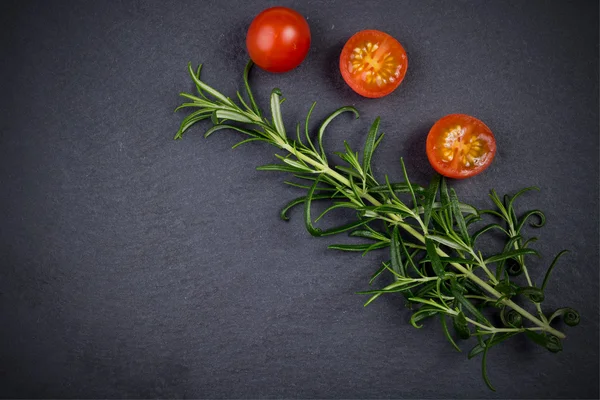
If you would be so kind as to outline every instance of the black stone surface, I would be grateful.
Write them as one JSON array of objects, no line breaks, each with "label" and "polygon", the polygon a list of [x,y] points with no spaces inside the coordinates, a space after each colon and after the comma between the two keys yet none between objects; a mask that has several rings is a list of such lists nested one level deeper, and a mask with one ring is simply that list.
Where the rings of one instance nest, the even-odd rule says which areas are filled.
[{"label": "black stone surface", "polygon": [[[598,1],[281,1],[87,1],[4,1],[0,3],[0,330],[0,397],[26,398],[598,398],[598,247],[599,166],[598,93]],[[253,167],[273,161],[273,149],[253,144],[231,151],[238,138],[227,131],[205,140],[198,126],[181,141],[172,140],[183,114],[173,115],[179,92],[193,90],[186,69],[187,62],[205,63],[204,79],[231,96],[240,86],[245,59],[245,30],[256,13],[274,4],[290,5],[307,17],[314,40],[308,57],[300,67],[282,76],[254,70],[251,80],[260,103],[266,107],[271,88],[279,86],[287,99],[282,109],[289,128],[304,118],[312,101],[318,99],[314,123],[342,105],[355,105],[361,112],[361,119],[341,118],[332,125],[325,146],[341,151],[343,139],[359,147],[373,118],[381,115],[385,141],[375,158],[376,173],[400,180],[399,156],[403,156],[413,180],[425,184],[432,174],[423,149],[427,130],[441,116],[456,112],[474,115],[489,125],[497,137],[498,155],[492,166],[481,176],[452,184],[464,201],[484,207],[490,188],[506,194],[534,184],[542,190],[522,197],[521,209],[540,208],[547,214],[547,227],[535,232],[542,258],[531,267],[538,283],[555,253],[564,248],[572,250],[558,266],[547,289],[546,307],[572,306],[581,312],[581,325],[568,329],[563,352],[554,355],[519,338],[489,351],[489,375],[499,392],[490,392],[480,378],[480,362],[450,348],[434,320],[418,331],[411,327],[399,296],[383,298],[364,309],[361,291],[386,254],[362,256],[326,250],[327,245],[347,238],[313,238],[305,231],[300,210],[293,210],[289,224],[279,220],[278,209],[300,193],[283,184],[282,175],[255,171]],[[408,75],[398,90],[389,96],[375,101],[356,96],[340,78],[336,61],[343,44],[356,31],[369,28],[387,31],[403,44],[409,55]],[[344,221],[340,214],[329,223]]]}]

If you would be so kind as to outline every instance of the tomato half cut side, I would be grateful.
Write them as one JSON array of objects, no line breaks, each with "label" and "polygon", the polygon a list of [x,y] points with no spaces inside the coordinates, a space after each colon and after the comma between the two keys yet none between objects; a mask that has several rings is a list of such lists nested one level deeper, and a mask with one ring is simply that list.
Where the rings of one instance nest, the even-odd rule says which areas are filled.
[{"label": "tomato half cut side", "polygon": [[481,121],[473,117],[462,114],[451,114],[442,118],[434,124],[428,135],[426,143],[426,152],[431,166],[440,174],[451,178],[462,179],[474,176],[484,171],[492,163],[496,150],[495,137],[489,128]]},{"label": "tomato half cut side", "polygon": [[263,11],[256,16],[249,27],[246,38],[246,45],[250,58],[261,68],[270,72],[286,72],[298,66],[305,58],[310,48],[311,38],[310,28],[305,18],[293,9],[282,7],[272,7]]},{"label": "tomato half cut side", "polygon": [[378,98],[389,94],[395,90],[403,80],[407,70],[408,62],[406,52],[400,43],[387,33],[376,30],[363,30],[352,36],[346,43],[342,50],[340,57],[340,71],[344,80],[356,93],[369,98]]}]

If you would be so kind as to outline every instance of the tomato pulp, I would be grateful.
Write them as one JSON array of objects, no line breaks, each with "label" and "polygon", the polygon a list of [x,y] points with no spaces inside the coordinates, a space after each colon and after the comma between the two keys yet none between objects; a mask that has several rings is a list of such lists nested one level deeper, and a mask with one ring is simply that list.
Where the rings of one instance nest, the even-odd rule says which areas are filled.
[{"label": "tomato pulp", "polygon": [[491,163],[497,150],[494,136],[490,129],[481,121],[473,117],[462,114],[452,114],[444,117],[435,123],[429,132],[426,143],[426,152],[430,163],[437,172],[447,177],[459,179],[467,178],[478,174],[485,170]]},{"label": "tomato pulp", "polygon": [[406,52],[400,43],[387,33],[375,30],[363,30],[352,36],[345,45],[340,56],[340,69],[343,79],[356,93],[369,98],[377,98],[385,96],[395,90],[403,80],[406,73],[408,62]]},{"label": "tomato pulp", "polygon": [[311,39],[310,28],[303,16],[294,10],[284,7],[273,7],[263,11],[255,17],[249,28],[246,39],[247,50],[253,62],[261,68],[270,72],[286,72],[298,66],[305,58],[309,50]]}]

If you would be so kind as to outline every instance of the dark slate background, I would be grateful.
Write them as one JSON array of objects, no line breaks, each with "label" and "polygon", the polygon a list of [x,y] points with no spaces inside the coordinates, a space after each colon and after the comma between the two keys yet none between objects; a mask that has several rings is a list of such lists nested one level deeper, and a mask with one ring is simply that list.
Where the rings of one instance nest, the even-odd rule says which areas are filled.
[{"label": "dark slate background", "polygon": [[[356,147],[361,144],[372,120],[380,114],[386,138],[375,159],[376,172],[400,179],[399,156],[404,156],[412,179],[425,184],[432,174],[423,149],[427,131],[438,118],[455,111],[476,116],[490,126],[497,138],[499,152],[491,168],[477,178],[452,183],[463,200],[484,207],[491,187],[504,194],[535,184],[542,192],[524,195],[520,209],[541,208],[549,221],[535,246],[544,256],[530,268],[539,279],[555,253],[564,248],[572,250],[555,271],[548,289],[547,309],[570,305],[582,313],[581,325],[568,330],[563,352],[555,355],[517,338],[490,351],[489,375],[499,392],[489,392],[480,378],[480,361],[469,361],[447,344],[435,320],[419,331],[410,326],[400,298],[391,296],[363,309],[364,298],[357,295],[386,254],[361,256],[326,250],[327,245],[346,238],[313,239],[304,230],[300,210],[294,210],[289,224],[278,219],[278,209],[300,192],[284,185],[282,175],[254,171],[255,166],[273,161],[273,149],[252,144],[234,151],[229,148],[240,138],[225,131],[205,141],[201,134],[207,126],[194,128],[181,142],[171,140],[184,114],[173,114],[181,91],[193,90],[186,69],[187,62],[205,63],[204,79],[231,96],[240,85],[246,59],[244,40],[248,24],[261,9],[277,4],[270,1],[20,1],[0,2],[1,58],[0,137],[0,395],[4,397],[202,398],[598,398],[598,164],[598,3],[594,1],[329,1],[281,2],[306,15],[314,36],[309,56],[298,69],[279,76],[255,70],[251,79],[260,103],[266,107],[271,87],[280,87],[288,99],[283,108],[288,127],[303,119],[312,101],[319,100],[314,122],[341,105],[355,105],[363,115],[357,122],[346,116],[333,123],[325,145],[338,151],[344,138]],[[397,92],[380,100],[361,99],[344,84],[336,66],[342,45],[354,32],[367,28],[385,30],[401,41],[409,55],[408,75]],[[345,216],[337,214],[329,223],[342,222]]]}]

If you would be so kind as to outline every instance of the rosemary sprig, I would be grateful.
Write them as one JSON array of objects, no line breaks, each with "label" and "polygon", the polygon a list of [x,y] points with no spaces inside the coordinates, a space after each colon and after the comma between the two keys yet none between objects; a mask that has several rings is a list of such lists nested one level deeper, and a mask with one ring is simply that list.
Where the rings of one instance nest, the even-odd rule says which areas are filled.
[{"label": "rosemary sprig", "polygon": [[[353,107],[342,107],[331,114],[321,125],[314,138],[309,131],[309,120],[316,103],[311,106],[305,121],[303,135],[299,123],[293,136],[287,132],[279,109],[282,102],[280,89],[273,89],[270,99],[270,119],[261,112],[252,94],[248,78],[252,65],[249,61],[243,75],[247,100],[237,91],[237,103],[200,80],[201,65],[195,72],[188,64],[189,73],[197,89],[197,95],[180,93],[188,101],[175,109],[190,108],[195,110],[183,120],[175,138],[179,139],[194,123],[210,119],[213,126],[206,131],[205,137],[223,129],[233,130],[248,136],[233,147],[254,141],[265,142],[285,151],[286,156],[276,155],[278,162],[261,166],[257,170],[285,172],[294,176],[297,181],[285,181],[289,185],[306,191],[305,195],[294,199],[281,210],[281,218],[287,220],[288,209],[303,204],[306,229],[314,236],[327,236],[348,232],[350,236],[365,238],[366,242],[358,244],[333,244],[330,249],[367,253],[374,250],[389,248],[390,257],[374,274],[369,284],[386,272],[393,281],[380,288],[361,292],[369,296],[365,306],[384,294],[401,293],[412,311],[410,322],[415,328],[421,328],[424,320],[437,316],[441,317],[443,333],[453,347],[460,351],[457,341],[477,337],[477,343],[468,354],[469,359],[482,354],[482,377],[490,389],[494,390],[487,375],[486,361],[489,349],[520,333],[552,352],[560,351],[565,334],[550,325],[559,316],[571,327],[579,323],[579,315],[571,308],[561,308],[548,315],[543,312],[541,305],[545,298],[544,291],[552,270],[565,251],[560,252],[549,267],[540,286],[535,285],[526,262],[530,257],[540,255],[531,246],[537,238],[523,239],[523,229],[530,217],[538,216],[540,222],[529,224],[537,228],[545,224],[544,214],[538,210],[529,211],[519,217],[515,209],[515,200],[531,188],[525,188],[512,196],[506,195],[502,201],[493,189],[489,195],[496,208],[480,210],[459,201],[456,193],[439,174],[425,187],[410,182],[402,159],[403,182],[391,182],[386,175],[381,183],[374,175],[371,165],[372,156],[384,137],[379,132],[380,119],[376,118],[368,133],[362,151],[355,151],[344,141],[344,152],[335,153],[343,163],[335,166],[328,159],[323,143],[326,127],[339,115],[351,112],[357,119],[360,113]],[[354,221],[324,230],[315,226],[316,222],[338,207],[355,210],[356,217]],[[494,230],[502,232],[506,237],[504,251],[498,254],[487,255],[475,246],[478,238]],[[314,201],[325,201],[331,204],[314,220],[311,210]],[[489,314],[498,314],[502,325],[494,324]],[[490,216],[496,219],[482,226],[483,216]],[[536,310],[531,312],[521,304],[524,300]],[[456,339],[452,335],[446,323],[450,318]],[[524,279],[522,285],[516,280],[522,275]]]}]

